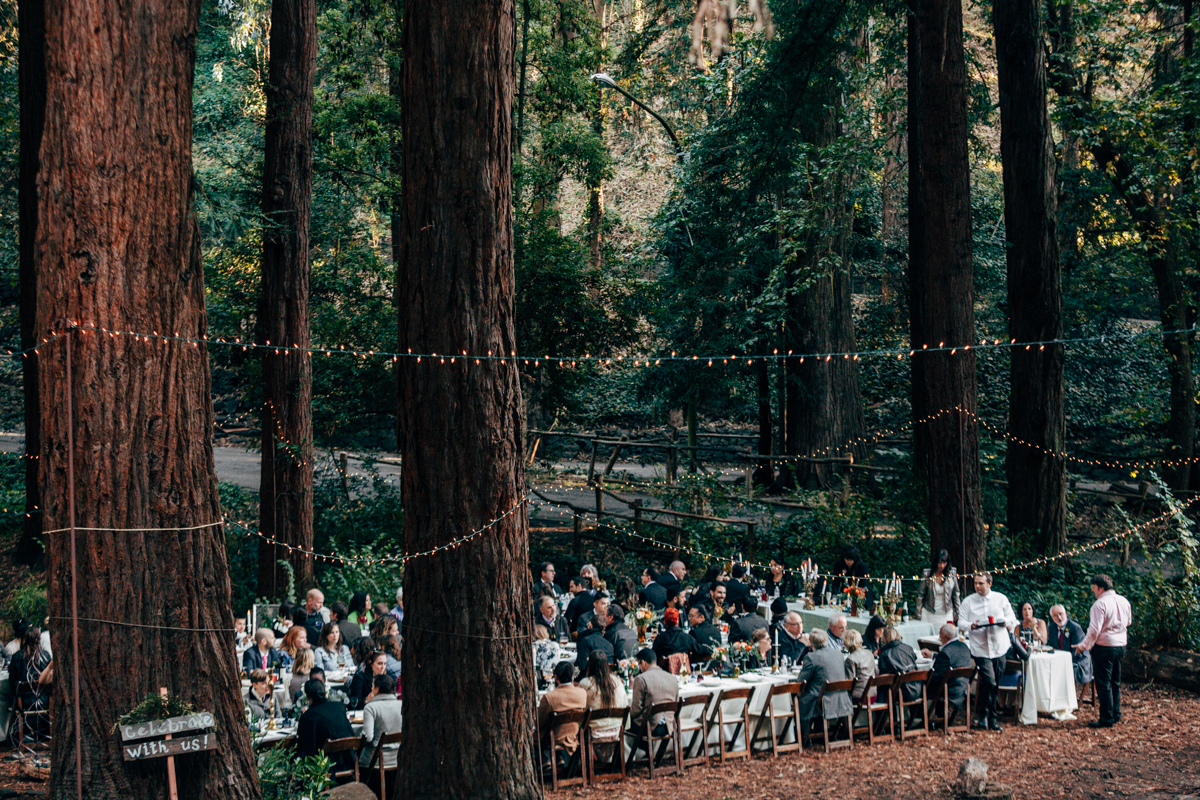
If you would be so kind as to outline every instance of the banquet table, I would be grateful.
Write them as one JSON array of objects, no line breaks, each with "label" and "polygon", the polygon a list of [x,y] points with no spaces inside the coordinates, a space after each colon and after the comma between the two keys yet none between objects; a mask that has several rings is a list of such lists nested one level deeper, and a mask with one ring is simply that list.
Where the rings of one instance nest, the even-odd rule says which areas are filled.
[{"label": "banquet table", "polygon": [[[848,627],[864,633],[870,620],[870,615],[851,616],[838,609],[820,607],[806,610],[802,601],[793,601],[788,603],[789,610],[799,613],[804,622],[806,631],[818,628],[824,630],[828,628],[829,620],[836,614],[843,614],[847,619]],[[935,630],[932,624],[918,620],[911,620],[895,626],[903,641],[919,653],[921,647],[919,639],[935,634]]]},{"label": "banquet table", "polygon": [[[252,734],[252,744],[257,747],[274,744],[286,740],[294,740],[298,734],[298,727],[296,723],[290,723],[273,730]],[[363,711],[347,712],[347,717],[351,724],[354,736],[361,736],[363,727]]]},{"label": "banquet table", "polygon": [[1048,653],[1032,653],[1025,667],[1025,685],[1021,711],[1019,719],[1022,724],[1029,725],[1036,724],[1038,712],[1045,713],[1059,720],[1075,720],[1073,712],[1078,706],[1071,653],[1067,651],[1055,651]]}]

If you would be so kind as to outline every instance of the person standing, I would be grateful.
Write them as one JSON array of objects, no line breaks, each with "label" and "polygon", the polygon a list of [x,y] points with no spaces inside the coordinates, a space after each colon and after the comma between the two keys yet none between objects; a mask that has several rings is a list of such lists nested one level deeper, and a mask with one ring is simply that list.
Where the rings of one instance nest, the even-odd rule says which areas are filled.
[{"label": "person standing", "polygon": [[942,548],[934,558],[932,567],[924,570],[916,605],[918,618],[939,628],[948,621],[956,619],[960,601],[956,570],[949,564],[949,552]]},{"label": "person standing", "polygon": [[1098,573],[1091,580],[1091,588],[1096,599],[1090,610],[1090,623],[1084,640],[1073,647],[1077,654],[1091,650],[1099,709],[1099,719],[1088,724],[1090,728],[1108,728],[1121,721],[1120,694],[1122,660],[1127,642],[1127,630],[1132,620],[1131,606],[1128,600],[1114,591],[1112,577]]},{"label": "person standing", "polygon": [[959,630],[968,632],[968,646],[978,668],[978,683],[979,715],[975,723],[976,727],[1000,732],[997,710],[998,687],[1005,668],[1005,657],[1011,646],[1009,631],[1014,630],[1018,622],[1007,596],[991,590],[992,580],[990,573],[979,573],[974,578],[975,593],[964,598],[960,603],[957,624]]}]

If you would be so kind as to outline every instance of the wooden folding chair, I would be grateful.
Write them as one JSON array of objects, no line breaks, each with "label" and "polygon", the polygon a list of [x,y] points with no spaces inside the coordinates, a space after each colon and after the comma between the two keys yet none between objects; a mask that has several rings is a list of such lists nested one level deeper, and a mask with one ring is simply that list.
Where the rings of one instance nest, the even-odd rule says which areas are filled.
[{"label": "wooden folding chair", "polygon": [[351,782],[347,779],[352,777],[355,784],[359,782],[359,772],[358,753],[362,748],[364,741],[363,736],[351,736],[327,741],[322,748],[323,753],[333,761],[337,754],[349,751],[353,754],[353,768],[332,772],[331,777],[335,783]]},{"label": "wooden folding chair", "polygon": [[[884,741],[894,741],[895,733],[893,698],[892,693],[895,675],[888,674],[873,677],[855,706],[853,735],[866,734],[868,746],[873,745],[877,737]],[[877,721],[876,715],[885,712],[890,734],[885,740],[877,730],[882,728],[883,717]],[[870,701],[871,688],[877,689],[875,701]],[[866,725],[858,725],[858,720],[865,715]]]},{"label": "wooden folding chair", "polygon": [[[716,725],[718,733],[718,744],[720,760],[723,765],[728,760],[751,756],[749,744],[749,701],[754,689],[748,688],[725,689],[721,691],[709,722]],[[734,749],[738,736],[744,730],[747,740],[746,748]],[[736,705],[740,704],[740,712],[731,709],[728,715],[731,719],[727,723],[725,706],[726,702]],[[727,740],[725,734],[726,725],[733,725],[733,734]]]},{"label": "wooden folding chair", "polygon": [[[551,781],[552,789],[556,791],[560,786],[579,785],[586,785],[587,781],[589,765],[586,761],[586,753],[581,744],[574,754],[569,756],[567,763],[567,776],[561,779],[558,776],[558,755],[560,751],[567,752],[566,747],[558,743],[555,736],[556,730],[564,725],[577,724],[581,731],[586,725],[590,713],[587,709],[553,712],[543,733],[543,746],[548,745],[550,752]],[[577,765],[580,769],[580,775],[574,778],[569,777]]]},{"label": "wooden folding chair", "polygon": [[384,751],[384,745],[391,744],[401,744],[403,733],[398,731],[393,733],[386,733],[381,736],[376,746],[367,769],[371,770],[376,768],[376,762],[378,762],[379,800],[384,800],[388,797],[386,779],[387,772],[396,772],[397,766],[386,767],[383,755]]},{"label": "wooden folding chair", "polygon": [[[663,757],[669,742],[673,742],[673,748],[675,756],[675,775],[683,775],[681,738],[679,734],[679,710],[681,706],[679,700],[654,704],[647,712],[647,718],[642,731],[627,731],[627,735],[633,736],[634,740],[627,764],[631,769],[634,765],[637,751],[642,748],[646,750],[650,779],[656,777],[656,762]],[[661,715],[665,715],[667,719],[668,734],[657,738],[653,732],[653,721]],[[655,742],[662,742],[657,754],[653,751]]]},{"label": "wooden folding chair", "polygon": [[[941,707],[942,714],[940,721],[945,735],[956,732],[970,733],[971,711],[971,701],[970,682],[974,679],[976,667],[972,666],[951,670],[947,673],[945,683],[941,686],[939,697],[932,700],[932,705]],[[963,717],[961,725],[950,725],[955,707],[949,702],[949,687],[951,680],[967,678],[968,684],[962,709]],[[937,717],[933,717],[930,721],[932,727],[936,729]]]},{"label": "wooden folding chair", "polygon": [[[824,697],[840,692],[845,692],[848,698],[856,682],[852,679],[840,681],[826,681],[817,700],[817,705],[822,723],[822,732],[810,732],[810,737],[816,736],[822,739],[825,752],[828,753],[835,749],[847,748],[852,749],[854,742],[853,730],[854,722],[854,709],[852,704],[850,715],[834,718],[838,724],[832,734],[829,725],[830,720],[824,712]],[[834,740],[833,736],[841,726],[841,720],[846,720],[847,730],[847,738],[843,740]]]},{"label": "wooden folding chair", "polygon": [[[1089,704],[1096,707],[1096,695],[1095,680],[1094,679],[1088,683],[1081,685],[1078,692],[1078,702],[1081,706],[1085,704]],[[1090,699],[1084,698],[1090,687]]]},{"label": "wooden folding chair", "polygon": [[[893,687],[893,703],[900,722],[899,729],[899,739],[903,741],[908,738],[929,734],[929,728],[927,695],[925,683],[929,674],[929,670],[921,670],[895,676]],[[904,718],[905,708],[919,707],[921,711],[922,724],[921,728],[909,730]],[[904,700],[903,689],[904,685],[920,683],[920,698],[908,701]]]},{"label": "wooden folding chair", "polygon": [[[681,737],[689,733],[691,735],[686,744],[681,741],[681,750],[684,757],[682,762],[685,767],[697,764],[711,765],[708,750],[708,740],[709,730],[706,709],[712,695],[702,694],[680,699],[679,732]],[[685,714],[686,709],[699,706],[699,714]],[[700,755],[689,757],[687,756],[696,749],[698,743]]]},{"label": "wooden folding chair", "polygon": [[[586,762],[588,769],[588,785],[595,786],[598,780],[607,781],[624,780],[627,775],[623,750],[624,745],[626,708],[609,708],[607,709],[593,709],[589,717],[589,724],[580,730],[583,735],[581,746],[586,749]],[[615,719],[621,721],[614,743],[613,755],[607,766],[617,768],[605,773],[600,773],[598,778],[596,770],[597,761],[594,747],[596,743],[591,723]]]},{"label": "wooden folding chair", "polygon": [[[759,739],[765,724],[770,732],[770,752],[773,757],[778,757],[779,753],[802,750],[799,710],[799,698],[803,684],[796,682],[772,685],[756,724],[753,735],[748,743],[751,750]],[[797,740],[790,744],[780,744],[787,736],[789,726],[793,726]],[[776,708],[774,700],[778,697],[789,706],[787,710]],[[776,732],[777,721],[782,721],[782,727]]]},{"label": "wooden folding chair", "polygon": [[689,654],[685,653],[675,653],[668,656],[668,668],[671,675],[680,675],[685,667],[689,667]]},{"label": "wooden folding chair", "polygon": [[[48,744],[51,739],[50,732],[51,726],[49,704],[49,699],[47,699],[45,708],[25,709],[22,695],[28,692],[38,690],[37,682],[19,682],[16,687],[16,701],[12,710],[15,725],[10,729],[10,739],[18,752],[33,752],[33,745]],[[41,723],[36,725],[30,723],[31,718]],[[32,742],[24,742],[27,735],[31,738]],[[44,743],[40,738],[44,729]]]}]

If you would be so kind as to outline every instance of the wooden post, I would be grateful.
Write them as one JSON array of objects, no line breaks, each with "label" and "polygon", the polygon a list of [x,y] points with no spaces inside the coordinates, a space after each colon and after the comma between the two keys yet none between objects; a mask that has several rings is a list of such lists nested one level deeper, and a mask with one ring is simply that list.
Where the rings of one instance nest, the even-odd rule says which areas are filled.
[{"label": "wooden post", "polygon": [[[623,444],[616,444],[603,472],[603,476],[608,476],[611,472],[623,447]],[[623,442],[628,440],[628,436],[622,435],[619,440]]]},{"label": "wooden post", "polygon": [[528,464],[531,468],[536,458],[537,453],[541,440],[541,436],[538,436],[535,440],[531,448],[530,456]]},{"label": "wooden post", "polygon": [[597,458],[598,443],[594,437],[592,440],[592,449],[588,472],[588,484],[592,483],[594,479],[595,466]]},{"label": "wooden post", "polygon": [[848,504],[851,488],[851,483],[852,471],[854,464],[853,451],[849,455],[849,462],[845,469],[842,504],[844,508]]},{"label": "wooden post", "polygon": [[756,535],[756,523],[752,522],[747,523],[746,553],[751,564],[756,561],[756,545],[755,541]]},{"label": "wooden post", "polygon": [[[167,768],[169,796],[170,800],[178,800],[178,796],[174,760],[174,756],[167,756]],[[167,687],[160,687],[160,696],[166,698],[168,694]],[[172,734],[166,734],[165,739],[170,740]]]},{"label": "wooden post", "polygon": [[745,480],[746,500],[753,500],[752,476],[754,469],[754,463],[748,460],[746,463]]},{"label": "wooden post", "polygon": [[603,491],[602,484],[598,483],[595,486],[596,513],[598,522],[603,512]]},{"label": "wooden post", "polygon": [[668,485],[674,485],[676,480],[677,462],[677,449],[673,440],[668,446],[667,453],[667,481]]},{"label": "wooden post", "polygon": [[344,451],[339,453],[339,468],[342,488],[347,501],[349,501],[348,474],[348,453]]},{"label": "wooden post", "polygon": [[579,514],[573,515],[573,530],[572,547],[573,553],[578,557],[581,553],[581,546],[582,520]]}]

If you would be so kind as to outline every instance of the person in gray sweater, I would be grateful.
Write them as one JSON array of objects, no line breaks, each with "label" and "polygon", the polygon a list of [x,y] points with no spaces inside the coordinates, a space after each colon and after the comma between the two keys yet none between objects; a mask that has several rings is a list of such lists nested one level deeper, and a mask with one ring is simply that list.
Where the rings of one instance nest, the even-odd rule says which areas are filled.
[{"label": "person in gray sweater", "polygon": [[823,712],[825,719],[834,719],[851,716],[853,709],[848,692],[838,692],[823,696],[820,708],[817,702],[826,683],[848,680],[843,653],[828,646],[828,637],[824,631],[816,630],[810,633],[810,640],[813,650],[804,657],[798,679],[804,683],[804,690],[799,699],[799,711],[802,722],[808,722],[807,728],[813,724],[810,720],[818,720]]},{"label": "person in gray sweater", "polygon": [[[366,767],[370,765],[380,739],[384,734],[400,732],[402,728],[402,701],[396,696],[396,681],[387,673],[374,676],[373,696],[365,703],[362,734],[364,743],[359,760],[361,766]],[[395,767],[399,744],[388,744],[383,746],[382,758],[384,767]]]}]

